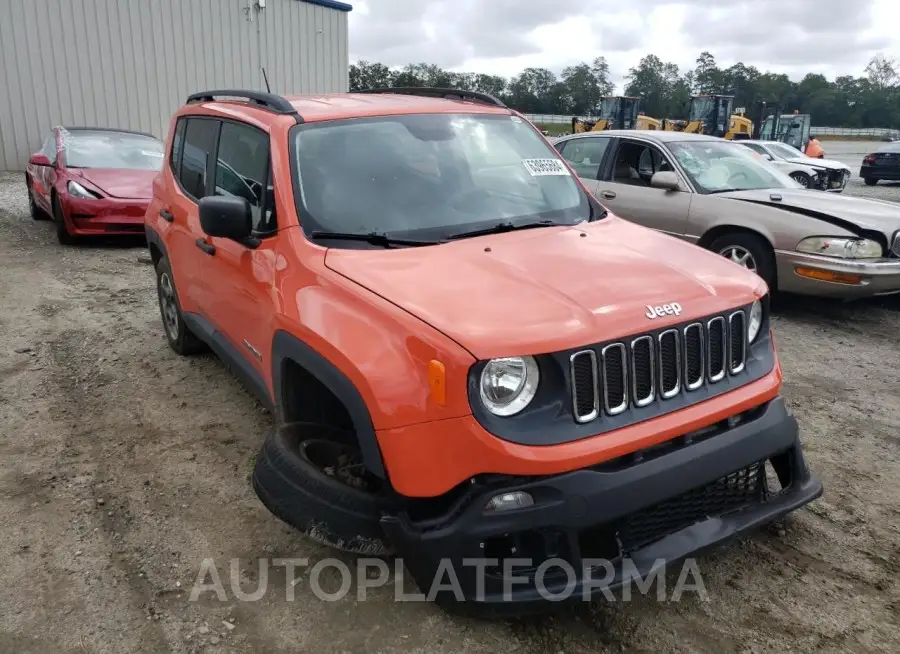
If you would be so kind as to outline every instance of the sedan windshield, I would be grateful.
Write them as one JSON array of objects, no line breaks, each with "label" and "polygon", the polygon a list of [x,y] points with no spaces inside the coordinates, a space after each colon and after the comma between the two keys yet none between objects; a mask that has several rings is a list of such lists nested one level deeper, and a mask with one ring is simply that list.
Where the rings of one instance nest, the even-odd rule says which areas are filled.
[{"label": "sedan windshield", "polygon": [[64,147],[66,166],[74,168],[118,169],[145,170],[161,170],[163,158],[163,144],[155,138],[138,134],[101,130],[84,130],[70,131],[66,130],[61,134]]},{"label": "sedan windshield", "polygon": [[293,133],[293,173],[300,191],[301,221],[307,234],[324,231],[346,235],[376,233],[437,240],[503,225],[505,230],[527,225],[575,224],[591,217],[590,201],[547,141],[522,119],[507,115],[459,114],[416,114],[331,121],[297,126]]},{"label": "sedan windshield", "polygon": [[790,145],[782,144],[770,144],[768,149],[778,157],[784,159],[788,159],[800,157],[805,157],[804,153]]},{"label": "sedan windshield", "polygon": [[760,160],[748,149],[738,144],[725,141],[687,141],[670,143],[671,151],[699,192],[705,194],[742,190],[802,188],[798,183],[772,165]]}]

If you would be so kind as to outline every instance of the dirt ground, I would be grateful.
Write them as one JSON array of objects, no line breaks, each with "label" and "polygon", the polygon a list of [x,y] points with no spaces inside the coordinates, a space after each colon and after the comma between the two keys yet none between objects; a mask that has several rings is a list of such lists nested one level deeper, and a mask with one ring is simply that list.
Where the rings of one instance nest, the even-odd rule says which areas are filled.
[{"label": "dirt ground", "polygon": [[[0,563],[0,652],[16,654],[158,652],[455,652],[590,653],[605,652],[899,652],[900,641],[900,302],[886,301],[849,305],[792,299],[776,308],[774,328],[786,375],[785,394],[802,427],[809,463],[826,487],[824,498],[761,532],[702,557],[698,563],[709,600],[687,592],[680,602],[657,602],[655,597],[580,605],[557,615],[518,621],[488,622],[452,617],[425,603],[394,603],[392,587],[374,589],[366,601],[320,602],[304,576],[287,601],[283,568],[269,573],[269,589],[259,601],[238,601],[230,587],[229,561],[238,558],[245,592],[255,588],[257,558],[308,557],[311,563],[335,554],[295,534],[270,515],[257,500],[247,479],[269,417],[215,357],[179,358],[165,346],[151,267],[138,261],[145,253],[144,244],[58,246],[50,224],[30,221],[22,175],[0,175]],[[204,558],[212,558],[228,593],[224,602],[207,593],[194,603],[188,597]],[[855,179],[850,190],[900,201],[900,183],[867,188]]]}]

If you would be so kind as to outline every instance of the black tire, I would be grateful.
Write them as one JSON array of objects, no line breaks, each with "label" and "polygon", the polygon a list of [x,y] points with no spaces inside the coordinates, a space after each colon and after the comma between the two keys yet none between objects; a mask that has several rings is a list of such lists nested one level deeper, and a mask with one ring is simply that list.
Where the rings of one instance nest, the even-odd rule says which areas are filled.
[{"label": "black tire", "polygon": [[[185,324],[172,273],[170,266],[166,258],[162,257],[156,265],[157,290],[161,317],[167,341],[172,350],[183,356],[197,353],[207,350],[206,346]],[[171,291],[173,306],[169,306],[168,299],[167,282]],[[167,319],[167,311],[171,313]]]},{"label": "black tire", "polygon": [[776,270],[774,252],[771,245],[766,239],[759,235],[747,232],[731,232],[718,237],[709,245],[709,249],[718,254],[732,247],[742,248],[751,254],[756,264],[756,274],[764,279],[773,292],[776,287]]},{"label": "black tire", "polygon": [[49,216],[36,204],[33,194],[33,188],[30,181],[26,176],[26,182],[28,193],[30,217],[36,221],[41,221],[48,220]]},{"label": "black tire", "polygon": [[874,186],[876,185],[878,181],[877,179],[869,178],[864,178],[864,183],[868,186]]},{"label": "black tire", "polygon": [[392,549],[387,542],[380,524],[380,516],[391,511],[394,503],[376,482],[366,489],[351,486],[334,475],[327,474],[320,463],[313,462],[312,446],[327,452],[329,448],[346,448],[347,435],[342,431],[311,423],[290,423],[272,429],[258,455],[252,477],[253,490],[269,511],[281,520],[315,541],[346,552],[378,556],[392,554]]},{"label": "black tire", "polygon": [[76,242],[76,238],[69,232],[64,220],[62,207],[57,196],[52,195],[53,219],[55,224],[58,242],[62,245],[72,245]]},{"label": "black tire", "polygon": [[793,179],[803,186],[804,188],[809,189],[811,186],[811,179],[809,175],[805,173],[799,172],[795,172],[790,175],[792,179]]}]

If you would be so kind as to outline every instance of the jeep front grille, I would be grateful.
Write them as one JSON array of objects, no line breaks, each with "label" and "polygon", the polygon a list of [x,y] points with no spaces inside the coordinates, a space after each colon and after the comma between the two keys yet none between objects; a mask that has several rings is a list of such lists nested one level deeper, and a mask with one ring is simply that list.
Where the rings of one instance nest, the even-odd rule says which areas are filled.
[{"label": "jeep front grille", "polygon": [[710,319],[635,337],[625,342],[610,343],[598,348],[586,348],[569,355],[569,370],[571,385],[571,404],[575,421],[586,423],[602,417],[618,415],[633,407],[638,409],[659,402],[665,402],[699,389],[707,384],[714,385],[745,370],[747,361],[746,315],[742,309],[727,316],[716,316]]}]

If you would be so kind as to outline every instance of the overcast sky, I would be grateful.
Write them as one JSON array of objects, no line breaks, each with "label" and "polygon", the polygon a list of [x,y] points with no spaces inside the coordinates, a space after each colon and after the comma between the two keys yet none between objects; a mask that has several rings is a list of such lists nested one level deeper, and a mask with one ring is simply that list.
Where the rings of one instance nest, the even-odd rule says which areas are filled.
[{"label": "overcast sky", "polygon": [[702,50],[712,51],[720,65],[727,66],[739,61],[799,79],[808,72],[820,72],[831,78],[841,74],[861,75],[867,62],[877,51],[900,58],[900,0],[348,0],[355,6],[350,15],[350,60],[363,59],[398,66],[414,62],[430,62],[455,71],[480,72],[510,76],[529,66],[548,68],[558,73],[564,66],[605,55],[617,84],[645,53],[653,53],[685,70],[693,68],[695,59]]}]

